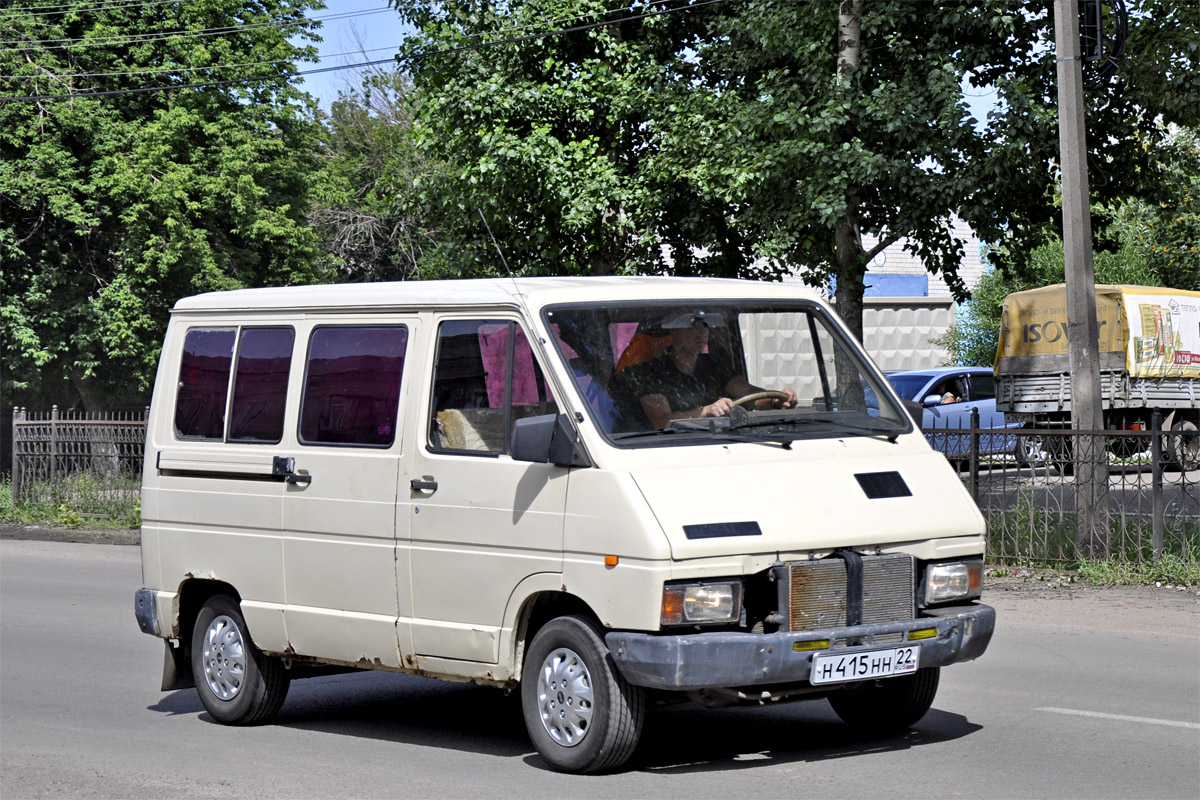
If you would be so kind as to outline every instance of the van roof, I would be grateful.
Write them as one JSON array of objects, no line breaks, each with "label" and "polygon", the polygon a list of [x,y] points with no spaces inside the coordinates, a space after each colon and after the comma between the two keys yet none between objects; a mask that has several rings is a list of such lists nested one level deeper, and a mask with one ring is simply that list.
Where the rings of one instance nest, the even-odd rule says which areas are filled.
[{"label": "van roof", "polygon": [[771,299],[818,299],[814,291],[800,285],[734,279],[631,276],[610,277],[546,277],[445,280],[313,285],[248,289],[208,293],[182,298],[174,306],[173,312],[251,310],[387,308],[466,306],[518,306],[541,307],[549,304],[589,301],[659,300],[673,298],[708,298],[755,297]]}]

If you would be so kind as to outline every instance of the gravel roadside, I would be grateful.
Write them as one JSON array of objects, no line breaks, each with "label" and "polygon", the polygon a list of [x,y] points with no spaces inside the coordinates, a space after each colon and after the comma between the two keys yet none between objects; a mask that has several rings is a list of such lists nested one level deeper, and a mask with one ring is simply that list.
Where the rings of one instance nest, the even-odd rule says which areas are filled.
[{"label": "gravel roadside", "polygon": [[75,529],[51,526],[25,525],[10,523],[0,523],[0,539],[9,539],[31,541],[52,541],[78,543],[126,545],[140,545],[140,533],[139,529],[95,528],[80,527]]}]

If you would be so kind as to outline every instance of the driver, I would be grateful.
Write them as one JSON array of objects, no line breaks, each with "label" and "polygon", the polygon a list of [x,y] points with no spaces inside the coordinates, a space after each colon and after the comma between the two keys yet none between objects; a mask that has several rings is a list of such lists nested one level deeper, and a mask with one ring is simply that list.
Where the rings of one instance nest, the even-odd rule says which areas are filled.
[{"label": "driver", "polygon": [[[664,428],[674,419],[725,416],[735,404],[733,399],[764,390],[750,384],[745,377],[732,373],[715,358],[706,353],[710,328],[703,311],[690,316],[687,325],[664,323],[670,334],[671,344],[659,358],[628,368],[625,378],[632,395],[639,398],[641,407],[654,428]],[[764,398],[754,402],[754,408],[795,407],[797,397],[792,389],[784,389],[787,400]]]}]

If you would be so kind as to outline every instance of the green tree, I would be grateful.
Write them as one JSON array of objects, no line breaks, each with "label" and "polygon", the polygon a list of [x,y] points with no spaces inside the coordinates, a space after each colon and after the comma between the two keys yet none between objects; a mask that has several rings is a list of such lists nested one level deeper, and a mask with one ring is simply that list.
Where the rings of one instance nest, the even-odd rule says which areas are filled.
[{"label": "green tree", "polygon": [[[602,274],[674,270],[686,274],[736,274],[747,269],[753,255],[722,200],[702,191],[683,163],[661,147],[662,122],[676,114],[688,60],[684,51],[689,21],[681,13],[635,19],[647,6],[613,10],[601,0],[521,0],[504,4],[395,0],[404,19],[418,28],[400,60],[411,70],[419,98],[413,132],[417,145],[436,168],[413,189],[414,210],[440,229],[439,244],[424,260],[422,274],[473,275],[503,272],[479,214],[485,214],[513,269],[528,274]],[[510,41],[532,33],[623,19],[605,27]]]},{"label": "green tree", "polygon": [[[318,130],[311,117],[311,100],[288,83],[299,59],[315,59],[315,48],[292,43],[314,38],[304,14],[312,0],[197,0],[188,3],[57,6],[22,0],[0,10],[0,183],[0,331],[5,343],[3,385],[6,397],[31,403],[54,401],[69,405],[80,396],[89,409],[113,400],[144,399],[151,382],[169,307],[181,296],[209,290],[313,281],[316,238],[306,224],[307,194]],[[175,85],[171,91],[141,91]]]},{"label": "green tree", "polygon": [[[499,4],[395,0],[402,16],[419,30],[404,58],[422,95],[414,129],[420,147],[445,168],[413,193],[443,232],[436,269],[461,274],[494,271],[475,210],[487,212],[516,265],[534,272],[678,271],[774,278],[794,268],[815,284],[837,277],[840,313],[860,330],[862,278],[869,260],[885,246],[901,242],[964,298],[967,289],[956,275],[964,250],[949,224],[954,215],[967,220],[983,239],[998,243],[1013,270],[1060,225],[1056,204],[1058,142],[1052,17],[1042,0],[918,3],[901,0],[765,0],[613,9],[596,0],[520,0]],[[1163,121],[1190,124],[1200,113],[1200,22],[1195,5],[1135,0],[1124,61],[1115,75],[1088,95],[1094,195],[1104,209],[1130,197],[1151,197],[1162,180],[1152,145],[1162,139]],[[987,121],[970,118],[965,93],[994,85],[999,103]],[[537,33],[601,22],[614,24],[555,35]]]},{"label": "green tree", "polygon": [[361,74],[360,86],[341,93],[326,121],[326,141],[320,152],[322,167],[315,183],[309,221],[321,238],[323,266],[353,281],[398,280],[413,277],[428,250],[435,246],[434,234],[407,200],[413,186],[420,185],[430,171],[423,154],[414,146],[412,135],[413,94],[410,80],[394,68]]},{"label": "green tree", "polygon": [[1195,129],[1176,129],[1168,139],[1158,144],[1156,162],[1159,166],[1162,177],[1159,193],[1140,205],[1145,226],[1138,231],[1140,239],[1148,248],[1148,261],[1164,286],[1200,291],[1200,136]]},{"label": "green tree", "polygon": [[[1123,55],[1112,74],[1085,90],[1089,178],[1093,228],[1100,247],[1120,237],[1104,229],[1120,222],[1115,216],[1129,201],[1161,204],[1172,190],[1165,185],[1177,171],[1178,153],[1172,147],[1174,125],[1195,128],[1200,124],[1200,5],[1166,0],[1129,0],[1128,34]],[[1000,101],[988,120],[989,139],[995,143],[988,155],[985,168],[996,177],[994,206],[1003,210],[1001,231],[988,240],[1002,246],[996,250],[997,263],[1011,271],[1021,271],[1051,231],[1061,236],[1061,215],[1058,202],[1058,122],[1053,19],[1048,4],[1027,3],[1022,12],[1022,34],[1012,42],[1020,46],[1011,63],[977,70],[975,78],[979,85],[994,84]],[[1113,34],[1116,22],[1108,18],[1106,30]]]}]

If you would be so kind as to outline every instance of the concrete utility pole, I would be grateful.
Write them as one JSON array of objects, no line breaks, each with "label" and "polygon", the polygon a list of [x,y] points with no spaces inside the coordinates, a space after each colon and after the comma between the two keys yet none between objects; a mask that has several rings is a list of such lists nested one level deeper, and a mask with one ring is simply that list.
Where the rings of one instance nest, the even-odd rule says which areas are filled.
[{"label": "concrete utility pole", "polygon": [[[1057,68],[1065,266],[1066,275],[1069,361],[1072,385],[1072,429],[1077,430],[1100,430],[1104,428],[1100,386],[1099,334],[1094,289],[1095,285],[1086,154],[1086,131],[1083,96],[1078,0],[1054,0]],[[1108,475],[1105,437],[1076,437],[1073,452],[1076,493],[1076,540],[1081,558],[1106,558],[1108,539]]]}]

